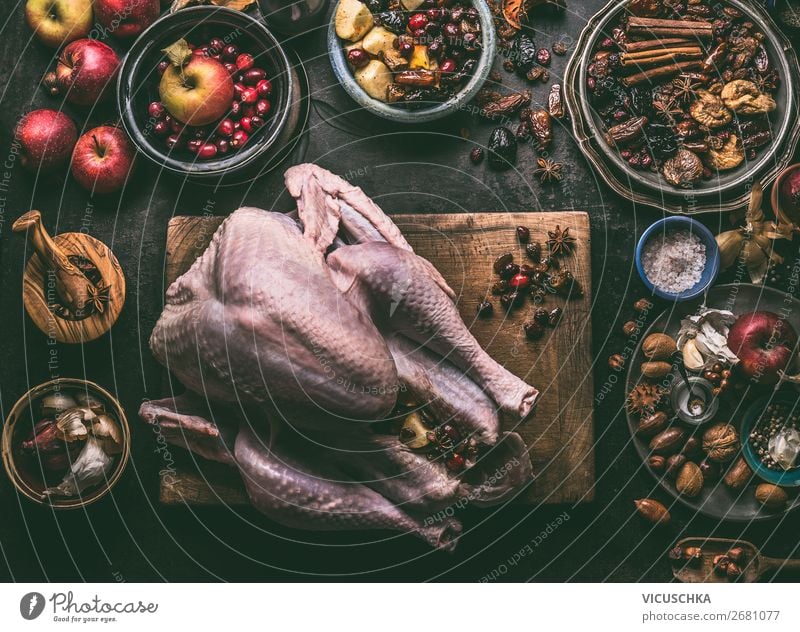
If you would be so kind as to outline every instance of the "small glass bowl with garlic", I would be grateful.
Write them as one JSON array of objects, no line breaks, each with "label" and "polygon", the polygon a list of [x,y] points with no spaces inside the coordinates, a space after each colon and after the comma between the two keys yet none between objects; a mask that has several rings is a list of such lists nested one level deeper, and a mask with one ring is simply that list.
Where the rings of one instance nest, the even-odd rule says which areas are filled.
[{"label": "small glass bowl with garlic", "polygon": [[107,495],[122,475],[130,456],[130,430],[123,410],[117,399],[97,384],[82,379],[60,378],[40,385],[30,390],[17,401],[6,418],[2,438],[2,456],[5,469],[16,489],[27,498],[37,503],[61,509],[84,507]]}]

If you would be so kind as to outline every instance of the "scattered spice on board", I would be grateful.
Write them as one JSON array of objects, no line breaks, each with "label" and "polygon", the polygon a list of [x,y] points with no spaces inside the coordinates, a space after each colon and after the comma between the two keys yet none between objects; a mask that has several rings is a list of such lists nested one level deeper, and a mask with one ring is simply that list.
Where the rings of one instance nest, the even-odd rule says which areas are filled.
[{"label": "scattered spice on board", "polygon": [[660,290],[675,294],[691,289],[699,282],[706,264],[706,248],[698,236],[688,230],[682,229],[665,232],[662,238],[652,238],[645,244],[642,254],[642,262],[645,274],[650,282]]}]

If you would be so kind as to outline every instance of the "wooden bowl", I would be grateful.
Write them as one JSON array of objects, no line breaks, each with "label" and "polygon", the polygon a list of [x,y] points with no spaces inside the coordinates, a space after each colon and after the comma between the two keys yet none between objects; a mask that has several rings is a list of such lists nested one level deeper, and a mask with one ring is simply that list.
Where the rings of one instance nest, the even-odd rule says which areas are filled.
[{"label": "wooden bowl", "polygon": [[[117,399],[99,385],[89,381],[71,378],[59,378],[39,385],[30,390],[17,401],[6,418],[2,436],[2,457],[5,470],[18,492],[36,503],[59,509],[74,509],[88,506],[108,494],[122,475],[130,456],[130,429],[123,409]],[[23,453],[20,446],[21,442],[29,437],[35,424],[41,418],[31,408],[41,397],[55,391],[87,392],[101,400],[107,412],[115,418],[123,434],[122,452],[114,457],[116,462],[108,475],[107,483],[91,487],[78,496],[69,498],[43,495],[45,488],[61,481],[63,474],[53,474],[45,472],[38,458]]]}]

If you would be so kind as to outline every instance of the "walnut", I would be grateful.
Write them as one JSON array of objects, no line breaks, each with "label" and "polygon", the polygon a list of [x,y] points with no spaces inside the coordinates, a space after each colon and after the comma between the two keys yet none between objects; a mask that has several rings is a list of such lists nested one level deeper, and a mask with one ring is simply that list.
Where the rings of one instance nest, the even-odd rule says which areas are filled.
[{"label": "walnut", "polygon": [[732,169],[738,166],[744,161],[745,155],[744,149],[737,136],[732,134],[721,149],[709,149],[706,155],[706,161],[709,167],[713,168],[720,171]]},{"label": "walnut", "polygon": [[726,84],[723,88],[720,96],[726,107],[739,114],[750,115],[766,114],[775,110],[777,105],[773,98],[769,95],[760,92],[755,83],[745,80],[735,80]]},{"label": "walnut", "polygon": [[704,169],[701,159],[693,152],[687,149],[680,149],[675,156],[667,160],[662,167],[662,173],[667,182],[675,186],[687,188],[690,187],[702,177]]},{"label": "walnut", "polygon": [[721,127],[730,123],[733,117],[732,112],[726,108],[721,98],[705,90],[697,90],[697,100],[690,105],[690,114],[697,122],[710,128],[714,128]]},{"label": "walnut", "polygon": [[709,460],[716,462],[726,462],[731,460],[737,453],[740,447],[738,434],[736,430],[732,425],[724,423],[718,423],[709,428],[703,435],[703,448],[706,452]]}]

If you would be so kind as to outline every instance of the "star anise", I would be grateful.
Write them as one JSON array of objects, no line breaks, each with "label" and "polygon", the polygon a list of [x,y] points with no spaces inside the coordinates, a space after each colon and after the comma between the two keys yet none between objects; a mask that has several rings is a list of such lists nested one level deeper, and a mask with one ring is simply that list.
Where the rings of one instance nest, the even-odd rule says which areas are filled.
[{"label": "star anise", "polygon": [[89,302],[96,313],[103,313],[105,304],[108,302],[110,286],[105,285],[102,281],[97,285],[91,283],[87,288],[89,298]]},{"label": "star anise", "polygon": [[549,159],[539,158],[537,160],[538,168],[534,171],[534,175],[542,184],[560,181],[562,178],[562,163],[557,162]]},{"label": "star anise", "polygon": [[672,81],[672,92],[674,100],[678,102],[687,103],[695,97],[696,91],[700,88],[701,84],[688,75],[682,75]]},{"label": "star anise", "polygon": [[669,123],[674,123],[675,116],[684,113],[678,106],[677,108],[674,98],[663,96],[654,100],[652,104],[657,116],[662,118]]},{"label": "star anise", "polygon": [[554,230],[548,232],[548,243],[550,250],[553,255],[566,255],[570,254],[577,239],[569,234],[569,228],[560,229],[560,225],[557,225]]}]

